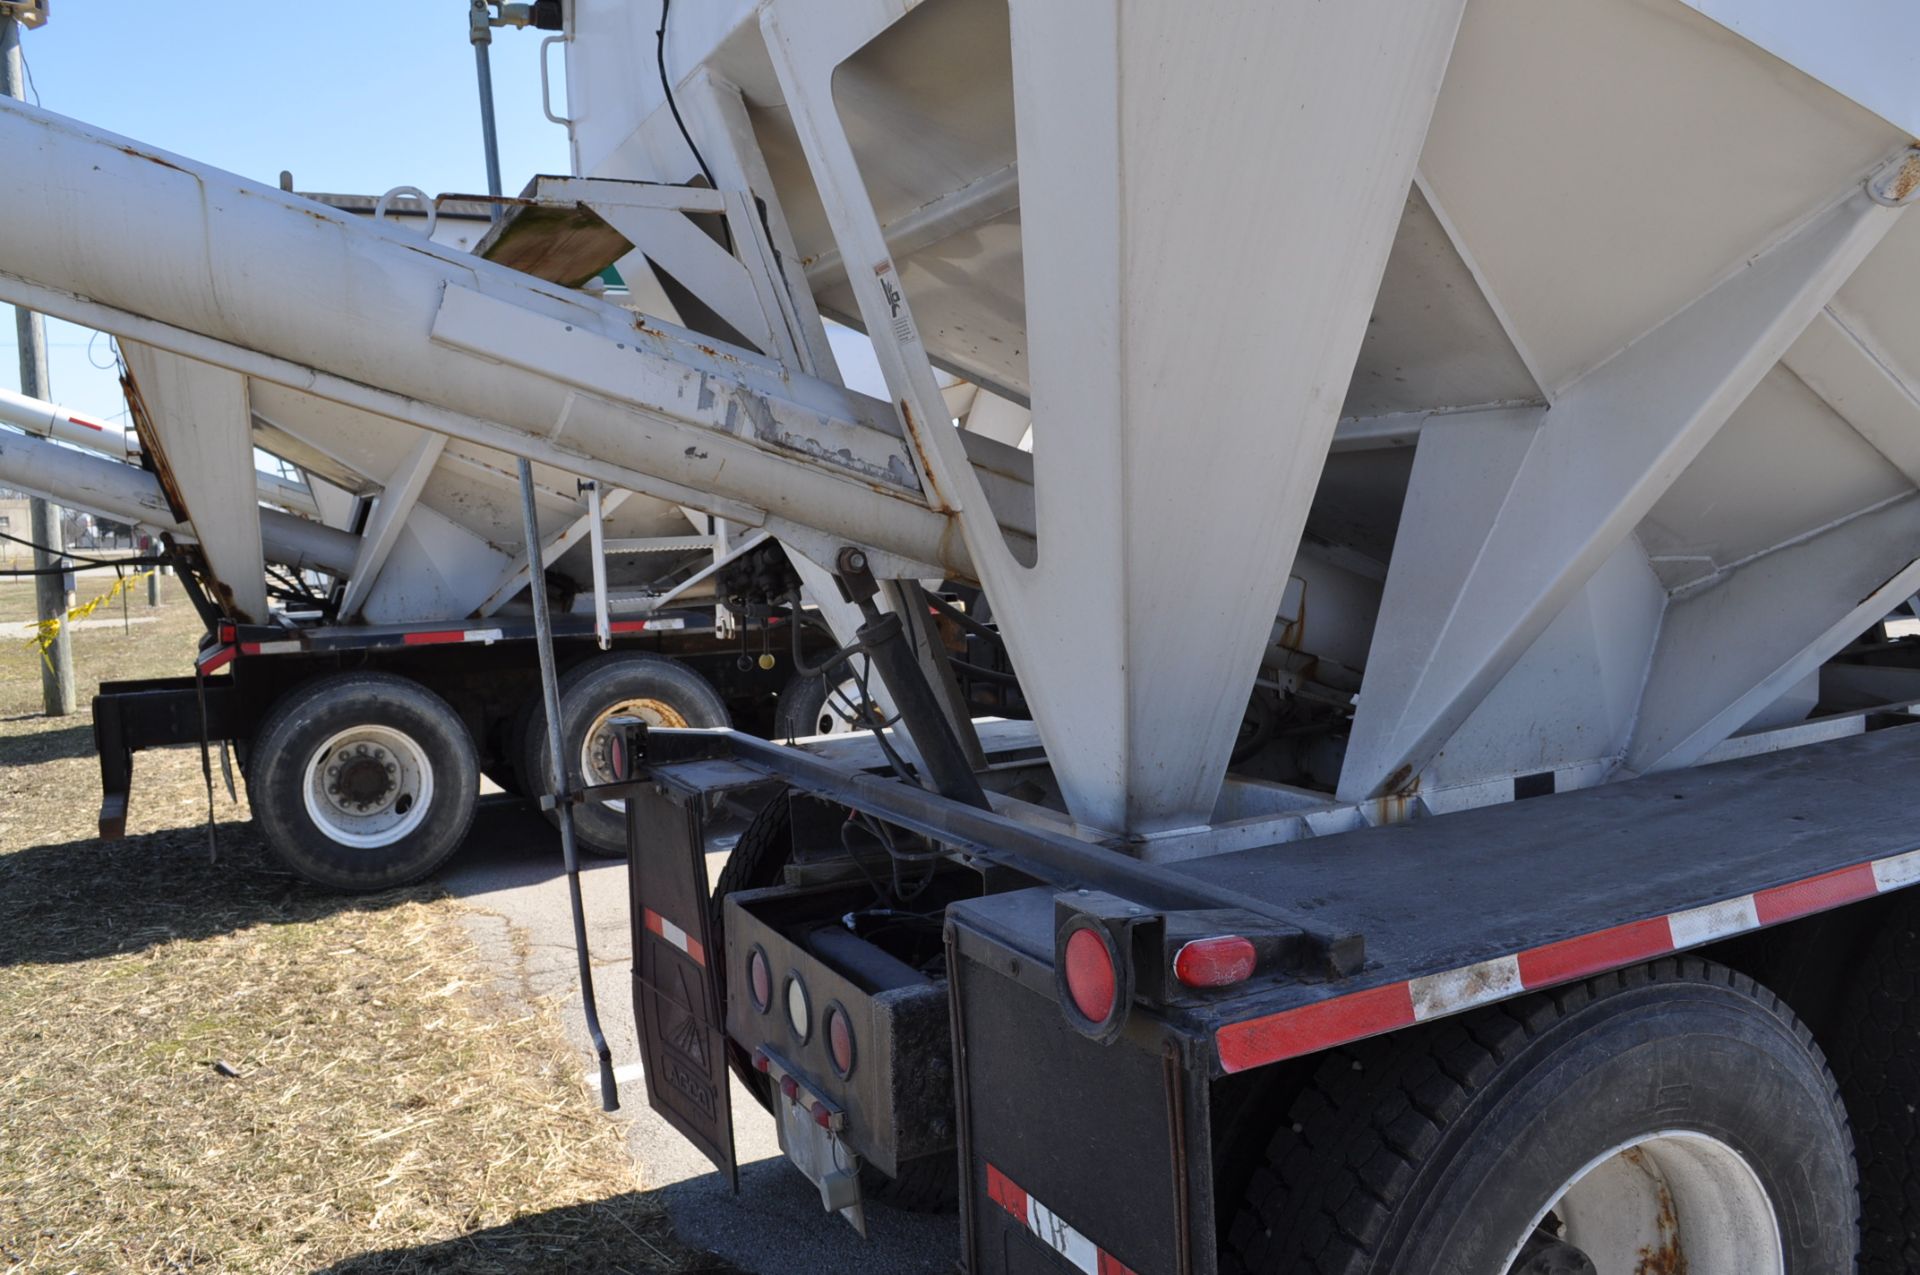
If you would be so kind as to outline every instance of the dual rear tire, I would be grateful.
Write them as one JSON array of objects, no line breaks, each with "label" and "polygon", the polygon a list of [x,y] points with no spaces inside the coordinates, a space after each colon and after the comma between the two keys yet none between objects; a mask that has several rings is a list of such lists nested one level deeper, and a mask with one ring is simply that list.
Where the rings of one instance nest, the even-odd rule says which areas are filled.
[{"label": "dual rear tire", "polygon": [[1822,1275],[1853,1270],[1858,1241],[1857,1175],[1847,1119],[1833,1078],[1809,1032],[1776,997],[1739,974],[1696,958],[1679,958],[1634,968],[1324,1055],[1271,1143],[1227,1239],[1245,1270],[1261,1275],[1562,1275],[1638,1271],[1720,1275]]}]

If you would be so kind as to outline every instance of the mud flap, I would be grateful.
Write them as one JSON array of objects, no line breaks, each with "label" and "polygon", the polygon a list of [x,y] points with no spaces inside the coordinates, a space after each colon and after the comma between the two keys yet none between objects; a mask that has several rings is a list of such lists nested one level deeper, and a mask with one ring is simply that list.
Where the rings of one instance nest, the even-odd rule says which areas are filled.
[{"label": "mud flap", "polygon": [[635,1015],[650,1105],[712,1161],[738,1190],[719,980],[713,966],[726,955],[711,932],[703,794],[661,773],[627,803]]}]

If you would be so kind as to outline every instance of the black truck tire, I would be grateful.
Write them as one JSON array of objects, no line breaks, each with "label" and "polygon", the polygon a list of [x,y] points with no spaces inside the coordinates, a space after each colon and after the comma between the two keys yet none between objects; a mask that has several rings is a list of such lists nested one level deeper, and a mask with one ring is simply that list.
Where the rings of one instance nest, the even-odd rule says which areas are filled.
[{"label": "black truck tire", "polygon": [[[1255,1173],[1228,1241],[1254,1275],[1307,1271],[1319,1275],[1531,1275],[1548,1272],[1729,1269],[1731,1241],[1704,1259],[1697,1235],[1719,1200],[1726,1235],[1751,1237],[1771,1252],[1770,1211],[1790,1275],[1828,1275],[1854,1269],[1858,1212],[1852,1142],[1835,1084],[1810,1034],[1779,999],[1741,975],[1697,958],[1677,958],[1633,968],[1324,1054]],[[1616,1220],[1629,1213],[1657,1229],[1663,1216],[1679,1237],[1627,1252],[1590,1255],[1567,1245],[1595,1233],[1575,1229],[1583,1208]],[[1772,1264],[1740,1258],[1734,1268],[1765,1270]]]},{"label": "black truck tire", "polygon": [[[605,758],[606,720],[617,715],[635,715],[656,726],[722,728],[732,725],[726,704],[711,684],[693,668],[666,657],[642,652],[619,652],[597,656],[563,674],[559,687],[562,751],[571,770],[571,785],[607,783],[614,780]],[[573,808],[577,844],[584,853],[622,859],[627,854],[624,803],[582,802]],[[537,798],[555,791],[544,704],[536,700],[523,735],[521,776],[525,776],[529,795]],[[549,811],[548,820],[557,823],[557,815]]]},{"label": "black truck tire", "polygon": [[789,740],[822,733],[820,719],[825,708],[826,694],[825,676],[795,673],[778,694],[775,710],[774,739]]},{"label": "black truck tire", "polygon": [[1834,1030],[1834,1066],[1856,1138],[1862,1196],[1861,1275],[1903,1275],[1920,1269],[1920,1102],[1920,914],[1913,900],[1901,897],[1887,915],[1865,960],[1854,966],[1853,985]]},{"label": "black truck tire", "polygon": [[[779,885],[785,866],[792,854],[791,819],[785,794],[774,797],[755,814],[729,854],[716,881],[710,902],[710,926],[714,949],[724,952],[724,900],[729,894]],[[729,1040],[726,1046],[730,1068],[745,1087],[766,1110],[773,1111],[772,1088],[769,1078],[755,1069],[747,1052]],[[712,965],[722,1004],[726,996],[726,963],[724,959]]]},{"label": "black truck tire", "polygon": [[[784,794],[765,804],[745,829],[722,868],[713,891],[710,916],[711,936],[717,949],[724,951],[724,899],[730,893],[771,887],[781,882],[784,868],[792,853],[791,818]],[[900,1165],[899,1175],[889,1178],[868,1164],[862,1167],[861,1184],[864,1197],[908,1212],[943,1213],[957,1208],[959,1171],[955,1155],[921,1157]],[[729,1039],[726,1046],[730,1068],[750,1094],[768,1111],[773,1112],[773,1092],[769,1078],[755,1069],[748,1054]],[[723,1003],[726,993],[724,959],[714,966]]]},{"label": "black truck tire", "polygon": [[273,850],[298,876],[341,891],[377,891],[410,884],[432,873],[460,846],[471,824],[479,792],[476,748],[460,716],[437,694],[410,679],[382,673],[358,672],[331,675],[294,687],[273,706],[251,744],[246,779],[251,808]]},{"label": "black truck tire", "polygon": [[[779,694],[775,709],[774,739],[785,740],[866,729],[866,723],[858,708],[861,700],[850,659],[824,674],[794,673]],[[865,661],[864,655],[851,659]]]}]

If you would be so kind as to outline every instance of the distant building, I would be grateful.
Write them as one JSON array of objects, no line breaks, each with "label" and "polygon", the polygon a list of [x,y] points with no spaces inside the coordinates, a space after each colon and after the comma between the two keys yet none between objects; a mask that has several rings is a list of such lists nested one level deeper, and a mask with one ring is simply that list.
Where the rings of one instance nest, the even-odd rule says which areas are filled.
[{"label": "distant building", "polygon": [[0,531],[13,536],[26,536],[30,530],[30,515],[28,498],[0,490]]}]

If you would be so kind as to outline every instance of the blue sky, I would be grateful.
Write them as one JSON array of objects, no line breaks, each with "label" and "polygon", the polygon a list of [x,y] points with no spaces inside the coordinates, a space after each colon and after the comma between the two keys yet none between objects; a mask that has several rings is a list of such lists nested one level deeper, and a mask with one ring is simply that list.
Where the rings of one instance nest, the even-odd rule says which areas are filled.
[{"label": "blue sky", "polygon": [[[43,107],[270,184],[289,168],[298,189],[376,195],[396,185],[415,185],[431,193],[484,191],[485,181],[472,53],[466,34],[467,0],[419,0],[353,5],[295,3],[291,0],[204,0],[192,5],[155,4],[150,0],[58,0],[46,26],[23,33],[22,46]],[[492,55],[505,187],[516,192],[533,173],[568,171],[566,132],[544,119],[539,102],[538,31],[496,30]],[[81,329],[49,321],[51,399],[101,418],[117,417],[124,407],[110,365],[108,343]],[[11,312],[0,305],[0,385],[18,389],[17,356]],[[557,81],[561,56],[553,50]]]}]

